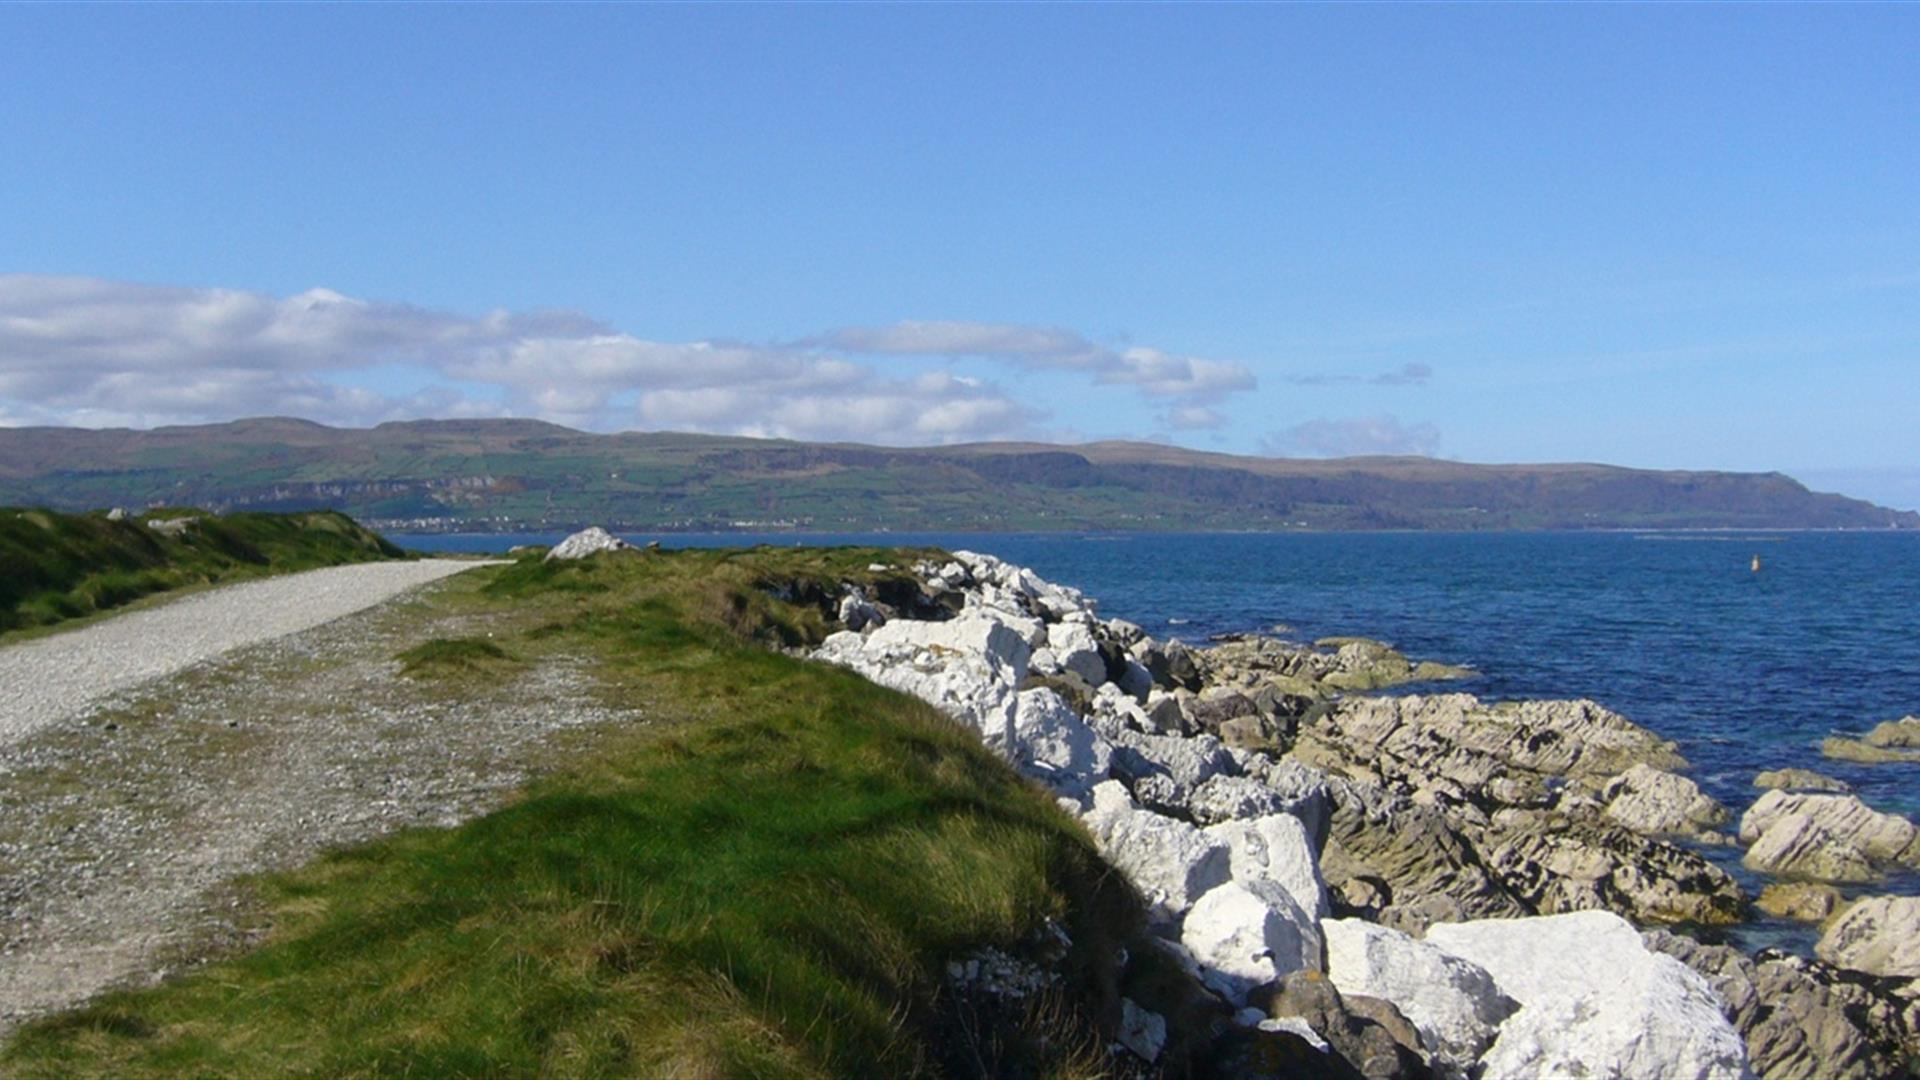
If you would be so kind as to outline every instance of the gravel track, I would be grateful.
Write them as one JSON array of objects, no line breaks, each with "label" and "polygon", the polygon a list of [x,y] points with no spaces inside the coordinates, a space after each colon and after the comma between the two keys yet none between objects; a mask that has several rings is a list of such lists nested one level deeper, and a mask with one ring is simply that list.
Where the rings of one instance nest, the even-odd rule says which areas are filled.
[{"label": "gravel track", "polygon": [[126,613],[88,627],[0,649],[0,746],[8,745],[45,726],[81,712],[110,695],[146,681],[170,675],[230,651],[298,633],[379,604],[407,590],[485,564],[465,560],[428,559],[416,561],[368,563],[326,568],[227,586],[150,609]]},{"label": "gravel track", "polygon": [[[586,751],[599,731],[648,721],[642,711],[607,704],[583,659],[516,648],[519,660],[496,671],[451,680],[400,676],[396,654],[432,638],[488,636],[512,622],[513,612],[473,611],[454,599],[464,584],[447,580],[395,601],[218,656],[99,699],[86,710],[0,746],[0,1041],[26,1019],[76,1005],[108,987],[145,985],[255,941],[267,928],[241,877],[301,865],[323,851],[415,826],[448,827],[491,810],[533,776]],[[440,568],[441,577],[476,563],[455,561]],[[364,607],[375,588],[355,586]],[[199,599],[243,594],[237,587]],[[405,588],[388,578],[377,591]],[[76,634],[33,644],[64,644]]]}]

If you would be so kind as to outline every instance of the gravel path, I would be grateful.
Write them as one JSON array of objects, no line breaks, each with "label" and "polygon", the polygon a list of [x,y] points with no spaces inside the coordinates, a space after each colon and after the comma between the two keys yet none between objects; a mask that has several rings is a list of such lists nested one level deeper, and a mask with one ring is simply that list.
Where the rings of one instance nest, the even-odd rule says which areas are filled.
[{"label": "gravel path", "polygon": [[149,609],[127,613],[89,627],[0,649],[0,746],[6,746],[47,725],[80,712],[109,695],[148,680],[173,674],[232,650],[304,631],[381,603],[409,589],[484,564],[461,560],[431,559],[418,561],[367,563],[321,569],[228,586]]},{"label": "gravel path", "polygon": [[[469,584],[453,579],[310,629],[246,647],[105,697],[89,708],[0,747],[0,1041],[23,1020],[80,1003],[105,988],[144,985],[254,941],[268,927],[239,877],[299,865],[326,850],[375,838],[402,827],[447,827],[487,812],[530,778],[589,749],[600,730],[647,721],[641,712],[603,700],[584,660],[514,645],[515,662],[477,676],[421,680],[400,675],[396,654],[432,638],[479,637],[508,629],[517,613],[461,603]],[[263,612],[253,626],[284,625],[282,614]],[[249,585],[198,599],[249,595]],[[475,563],[442,565],[442,576]],[[34,645],[65,644],[71,634]],[[357,590],[363,606],[374,587]],[[404,587],[388,578],[381,591]]]}]

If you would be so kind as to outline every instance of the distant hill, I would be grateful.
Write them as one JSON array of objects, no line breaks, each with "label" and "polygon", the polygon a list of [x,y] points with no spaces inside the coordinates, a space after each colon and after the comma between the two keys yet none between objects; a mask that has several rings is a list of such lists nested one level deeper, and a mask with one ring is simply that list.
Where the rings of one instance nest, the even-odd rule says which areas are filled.
[{"label": "distant hill", "polygon": [[384,529],[534,530],[594,523],[640,530],[766,529],[855,530],[1263,529],[1920,528],[1920,516],[1809,489],[1780,473],[1647,471],[1588,464],[1477,465],[1408,456],[1313,460],[1245,457],[1123,441],[1086,444],[990,443],[929,448],[897,448],[665,433],[590,434],[530,419],[391,422],[371,429],[337,429],[297,419],[266,418],[144,431],[55,428],[0,429],[0,504],[33,504],[71,510],[108,506],[193,505],[222,511],[336,508]]}]

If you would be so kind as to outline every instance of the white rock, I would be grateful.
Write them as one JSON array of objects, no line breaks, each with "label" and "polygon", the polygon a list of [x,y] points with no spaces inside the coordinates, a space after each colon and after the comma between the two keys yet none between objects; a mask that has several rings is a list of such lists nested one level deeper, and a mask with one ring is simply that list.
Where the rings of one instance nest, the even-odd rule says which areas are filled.
[{"label": "white rock", "polygon": [[1161,922],[1170,922],[1187,911],[1201,895],[1230,879],[1230,855],[1225,845],[1190,824],[1134,806],[1130,797],[1122,804],[1125,788],[1111,782],[1097,785],[1093,792],[1094,806],[1083,819],[1107,861],[1121,871],[1147,901],[1150,917]]},{"label": "white rock", "polygon": [[1876,860],[1900,860],[1912,857],[1920,837],[1920,831],[1905,817],[1874,811],[1856,796],[1848,795],[1771,790],[1764,793],[1742,817],[1738,836],[1743,844],[1754,844],[1776,822],[1791,815],[1804,814],[1827,833],[1856,847],[1864,854]]},{"label": "white rock", "polygon": [[1128,732],[1143,733],[1150,731],[1150,725],[1140,704],[1114,684],[1109,683],[1098,687],[1091,702],[1089,721],[1102,735],[1111,741]]},{"label": "white rock", "polygon": [[1010,729],[1013,718],[1016,686],[1026,673],[1027,646],[1019,635],[990,614],[970,613],[946,622],[892,621],[864,636],[846,630],[829,636],[815,652],[814,658],[852,668],[880,685],[905,692],[939,708],[976,730],[988,746],[1010,756]]},{"label": "white rock", "polygon": [[1818,955],[1829,962],[1854,970],[1885,977],[1920,978],[1920,897],[1876,896],[1860,900],[1848,908],[1826,931],[1817,946]]},{"label": "white rock", "polygon": [[1186,737],[1138,734],[1125,731],[1107,736],[1114,746],[1114,772],[1135,781],[1154,775],[1165,776],[1172,784],[1165,800],[1184,809],[1195,789],[1215,775],[1233,775],[1238,766],[1219,739],[1209,735]]},{"label": "white rock", "polygon": [[877,628],[888,621],[883,612],[868,600],[864,592],[856,586],[849,586],[838,607],[838,620],[849,630],[860,632]]},{"label": "white rock", "polygon": [[1285,1032],[1297,1035],[1319,1052],[1325,1054],[1331,1052],[1331,1045],[1304,1019],[1299,1017],[1268,1018],[1259,1021],[1257,1025],[1259,1029],[1270,1032]]},{"label": "white rock", "polygon": [[1284,890],[1276,886],[1229,881],[1208,891],[1196,901],[1181,925],[1181,941],[1200,965],[1203,982],[1233,1004],[1244,1005],[1249,992],[1282,976],[1320,967],[1322,946],[1317,927]]},{"label": "white rock", "polygon": [[1108,681],[1105,663],[1098,650],[1098,644],[1088,626],[1075,622],[1062,622],[1047,628],[1046,646],[1053,654],[1060,670],[1070,671],[1079,676],[1090,686],[1097,687]]},{"label": "white rock", "polygon": [[1196,821],[1206,824],[1259,817],[1284,811],[1288,808],[1287,801],[1278,793],[1260,781],[1251,777],[1217,774],[1204,781],[1192,792],[1187,801],[1188,809]]},{"label": "white rock", "polygon": [[1326,946],[1327,973],[1342,994],[1378,997],[1393,1003],[1421,1033],[1423,1043],[1439,1062],[1462,1074],[1467,1073],[1494,1040],[1500,1024],[1519,1007],[1505,995],[1485,969],[1401,932],[1357,919],[1329,919],[1320,923]]},{"label": "white rock", "polygon": [[1705,793],[1690,779],[1640,763],[1607,784],[1603,792],[1608,800],[1605,815],[1632,830],[1646,835],[1689,834],[1709,830],[1724,823],[1728,816],[1726,809]]},{"label": "white rock", "polygon": [[1011,757],[1016,766],[1063,794],[1079,794],[1107,778],[1112,748],[1053,690],[1038,687],[1017,694],[1010,739]]},{"label": "white rock", "polygon": [[980,657],[990,664],[998,677],[1016,686],[1027,674],[1031,650],[1024,624],[999,613],[971,609],[948,621],[894,620],[874,631],[867,639],[870,649],[903,652],[931,652]]},{"label": "white rock", "polygon": [[594,526],[575,533],[567,537],[549,551],[545,561],[564,561],[582,559],[601,552],[628,549],[633,546],[614,536],[601,527]]},{"label": "white rock", "polygon": [[1303,822],[1289,814],[1273,814],[1248,820],[1229,821],[1207,827],[1204,832],[1228,847],[1232,879],[1247,884],[1269,882],[1282,888],[1311,921],[1318,922],[1327,917],[1331,910],[1328,892],[1313,843]]},{"label": "white rock", "polygon": [[1122,1021],[1117,1035],[1121,1044],[1136,1055],[1150,1063],[1157,1061],[1166,1043],[1167,1027],[1164,1017],[1137,1005],[1131,998],[1122,998]]},{"label": "white rock", "polygon": [[1671,957],[1650,952],[1627,921],[1606,912],[1592,911],[1552,916],[1435,925],[1427,931],[1426,942],[1485,969],[1503,992],[1522,1006],[1506,1021],[1484,1060],[1486,1080],[1559,1076],[1745,1078],[1748,1074],[1745,1046],[1722,1012],[1720,1002],[1704,978]]}]

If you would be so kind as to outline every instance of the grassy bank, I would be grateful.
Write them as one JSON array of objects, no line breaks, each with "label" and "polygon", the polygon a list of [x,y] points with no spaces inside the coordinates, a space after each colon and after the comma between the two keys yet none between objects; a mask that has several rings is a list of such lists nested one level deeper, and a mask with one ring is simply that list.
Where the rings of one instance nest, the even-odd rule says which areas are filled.
[{"label": "grassy bank", "polygon": [[[409,652],[410,678],[443,679],[449,693],[497,668],[562,655],[588,658],[603,693],[651,721],[600,733],[506,808],[452,830],[412,830],[256,883],[273,928],[263,945],[148,991],[117,994],[22,1030],[0,1058],[7,1075],[690,1076],[1090,1075],[1099,1072],[1122,991],[1151,1003],[1177,993],[1137,939],[1138,903],[1072,819],[948,719],[917,701],[774,649],[818,640],[829,627],[821,605],[842,579],[887,578],[868,564],[898,562],[900,552],[761,550],[607,554],[581,564],[522,563],[495,569],[469,602],[482,636]],[[1011,1007],[954,990],[945,965],[986,945],[1025,957],[1045,950],[1051,920],[1071,938],[1055,989]],[[1127,945],[1136,957],[1122,986],[1118,958]]]},{"label": "grassy bank", "polygon": [[0,508],[0,634],[59,623],[116,608],[151,595],[198,585],[346,563],[401,557],[402,551],[341,513],[319,511],[288,514],[240,513],[222,517],[190,511],[159,511],[115,521],[102,514],[68,515],[45,510]]}]

